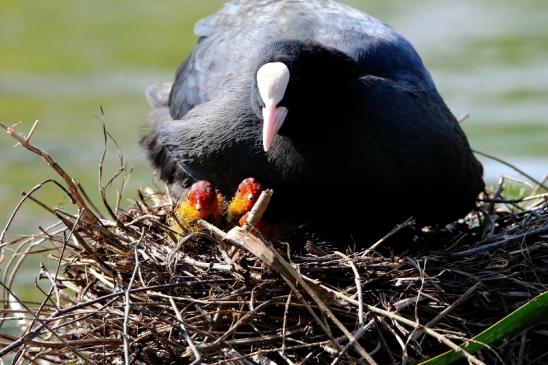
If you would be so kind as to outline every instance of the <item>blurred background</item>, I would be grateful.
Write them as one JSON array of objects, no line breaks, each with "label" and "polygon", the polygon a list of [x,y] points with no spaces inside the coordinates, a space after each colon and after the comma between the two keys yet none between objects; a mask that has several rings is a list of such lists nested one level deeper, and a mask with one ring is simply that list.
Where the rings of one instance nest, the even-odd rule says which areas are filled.
[{"label": "blurred background", "polygon": [[[175,70],[196,41],[192,31],[194,22],[219,8],[222,1],[173,0],[147,1],[2,0],[0,4],[0,121],[9,124],[20,122],[19,130],[28,131],[35,119],[41,120],[32,142],[47,150],[71,175],[79,180],[94,200],[98,201],[98,165],[103,148],[100,106],[104,110],[107,127],[118,142],[133,172],[125,197],[134,198],[136,188],[155,185],[155,181],[137,141],[144,130],[149,109],[142,93],[148,82],[172,81]],[[548,171],[548,2],[541,0],[510,1],[484,0],[449,2],[419,0],[373,1],[347,1],[385,21],[407,37],[417,48],[444,98],[457,116],[470,115],[463,125],[474,148],[508,160],[540,180]],[[0,225],[4,224],[23,191],[27,191],[38,182],[54,175],[38,157],[19,148],[12,148],[14,141],[0,132]],[[28,233],[51,219],[38,205],[30,202],[23,207],[10,235],[20,232]],[[494,182],[499,175],[509,171],[501,165],[484,159],[488,181]],[[49,204],[62,204],[61,195],[52,187],[37,193],[38,198]],[[117,153],[110,148],[107,170],[111,173],[116,165]]]}]

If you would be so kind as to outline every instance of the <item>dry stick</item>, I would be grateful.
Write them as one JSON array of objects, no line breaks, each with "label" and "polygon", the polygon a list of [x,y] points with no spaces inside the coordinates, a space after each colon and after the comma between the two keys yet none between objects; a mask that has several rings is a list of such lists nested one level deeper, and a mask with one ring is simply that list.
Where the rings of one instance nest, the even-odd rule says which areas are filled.
[{"label": "dry stick", "polygon": [[[394,336],[402,351],[402,358],[404,354],[406,357],[407,355],[407,350],[406,345],[396,330],[396,329],[400,329],[396,326],[391,326],[382,318],[377,318],[378,323],[379,323]],[[378,327],[377,328],[378,332],[382,334],[382,333]]]},{"label": "dry stick", "polygon": [[196,221],[200,226],[209,231],[220,240],[224,240],[226,237],[226,233],[222,230],[208,222],[204,220],[200,219]]},{"label": "dry stick", "polygon": [[206,270],[214,270],[226,272],[227,272],[231,273],[233,268],[229,265],[218,263],[214,263],[212,262],[210,263],[198,261],[194,259],[189,256],[186,256],[181,259],[181,261],[189,265]]},{"label": "dry stick", "polygon": [[453,342],[448,339],[444,336],[429,328],[422,325],[416,323],[406,318],[393,313],[371,305],[365,304],[366,308],[372,312],[384,316],[401,323],[409,326],[417,330],[421,330],[423,331],[462,355],[470,362],[477,365],[485,365],[485,364],[457,345]]},{"label": "dry stick", "polygon": [[29,190],[29,192],[23,193],[23,197],[20,200],[17,205],[12,212],[0,235],[0,249],[4,247],[4,246],[9,244],[4,242],[5,236],[17,214],[21,207],[30,195],[31,195],[36,191],[44,186],[47,183],[55,181],[51,179],[47,179],[39,183]]},{"label": "dry stick", "polygon": [[197,349],[189,334],[185,327],[181,314],[177,307],[175,302],[171,296],[169,300],[177,318],[179,320],[179,324],[182,334],[190,348],[196,360],[192,362],[191,365],[196,365],[201,364],[203,360],[201,355]]},{"label": "dry stick", "polygon": [[230,266],[231,268],[232,275],[239,279],[243,278],[244,277],[238,273],[244,273],[244,270],[238,263],[233,261],[230,257],[222,244],[222,241],[217,240],[216,244],[217,248],[226,264]]},{"label": "dry stick", "polygon": [[[481,283],[482,282],[477,282],[455,301],[449,306],[443,310],[439,313],[427,323],[423,327],[432,327],[434,326],[452,311],[462,303],[466,301],[476,290]],[[414,340],[419,336],[419,332],[414,332],[411,336],[409,340],[410,341]]]},{"label": "dry stick", "polygon": [[[297,271],[275,250],[270,247],[262,238],[254,236],[246,230],[239,227],[236,227],[227,233],[227,240],[231,241],[238,242],[247,250],[252,253],[280,274],[295,293],[298,299],[303,301],[303,303],[307,303],[295,286],[294,282],[298,283],[304,289],[323,312],[344,334],[351,341],[355,341],[354,337],[350,331],[345,327],[325,304],[311,287],[305,282]],[[251,209],[254,211],[253,220],[259,222],[266,209],[267,205],[273,192],[268,190],[262,192],[255,205],[260,207]],[[367,361],[371,364],[377,364],[374,360],[359,343],[354,342],[353,345],[357,352]],[[328,336],[332,338],[333,344],[338,351],[342,350],[339,343],[333,338],[330,330],[318,318],[317,321]],[[314,312],[310,307],[309,312],[316,318],[317,318]]]},{"label": "dry stick", "polygon": [[[99,313],[112,304],[117,301],[117,297],[109,301],[105,304],[96,309],[91,311],[87,314],[62,323],[56,326],[52,327],[54,330],[68,326],[74,323],[81,322],[86,319]],[[70,313],[65,315],[50,319],[47,319],[47,322],[57,320],[64,319],[71,316],[76,316],[80,313]]]},{"label": "dry stick", "polygon": [[286,348],[286,340],[287,320],[287,315],[290,307],[292,295],[292,292],[290,291],[287,298],[285,305],[283,318],[282,329],[282,346],[281,350],[282,354],[285,354]]},{"label": "dry stick", "polygon": [[65,237],[63,241],[63,245],[59,259],[56,269],[54,280],[57,281],[60,270],[62,259],[63,261],[65,251],[68,243],[71,240],[76,229],[79,224],[80,220],[82,216],[82,210],[80,210],[80,211],[75,222],[68,235],[68,236]]},{"label": "dry stick", "polygon": [[0,128],[4,129],[6,133],[19,142],[21,146],[41,157],[50,167],[54,169],[59,176],[64,180],[70,193],[71,199],[84,210],[83,215],[84,219],[94,223],[98,223],[98,219],[88,207],[85,201],[79,192],[77,184],[53,158],[46,152],[36,147],[30,143],[30,138],[24,137],[13,128],[6,125],[0,122]]},{"label": "dry stick", "polygon": [[[333,336],[330,329],[326,325],[318,316],[293,283],[290,274],[284,273],[283,274],[284,268],[279,265],[280,263],[276,256],[275,251],[263,248],[260,245],[264,245],[262,241],[257,249],[256,244],[251,244],[248,240],[249,238],[259,241],[259,239],[240,227],[236,227],[229,232],[225,238],[225,241],[241,249],[244,249],[252,253],[280,274],[294,293],[298,300],[302,302],[305,307],[309,312],[318,324],[330,339],[333,345],[340,351],[340,346],[337,341]],[[236,232],[237,229],[240,232]]]},{"label": "dry stick", "polygon": [[120,207],[122,203],[122,199],[125,194],[129,184],[131,177],[132,172],[133,174],[133,168],[130,168],[130,170],[126,171],[126,175],[122,181],[121,185],[120,190],[116,190],[116,196],[115,211],[118,215],[119,210],[120,212]]},{"label": "dry stick", "polygon": [[[107,272],[111,272],[112,270],[103,260],[95,255],[94,255],[94,251],[87,243],[80,234],[73,230],[73,235],[79,244],[89,256],[95,256],[95,260],[101,267],[101,268]],[[72,221],[63,216],[59,210],[54,210],[48,207],[43,203],[31,196],[29,196],[28,199],[34,202],[42,207],[61,220],[66,227],[69,227]],[[81,207],[81,211],[82,217],[86,208]]]},{"label": "dry stick", "polygon": [[[222,230],[206,221],[201,219],[200,218],[197,222],[201,227],[207,230],[214,236],[218,239],[222,241],[226,238],[226,233]],[[245,270],[238,264],[234,258],[236,252],[232,251],[233,252],[226,252],[226,259],[227,263],[233,268],[232,272],[235,277],[240,278],[240,273],[243,273]],[[235,251],[239,251],[233,247],[232,247]]]},{"label": "dry stick", "polygon": [[[42,243],[47,239],[43,238],[40,238],[34,242],[28,242],[37,237],[34,234],[32,237],[22,240],[16,240],[20,243],[16,249],[12,254],[7,264],[3,267],[4,272],[3,279],[0,279],[2,281],[10,288],[12,287],[13,283],[18,272],[23,262],[31,250],[37,245]],[[0,329],[2,328],[4,321],[0,316]],[[52,229],[58,225],[57,223],[47,228]],[[5,298],[8,300],[5,304],[5,308],[8,306],[9,298]],[[26,245],[26,247],[23,251],[23,249]],[[5,294],[8,295],[7,291]],[[65,229],[61,230],[64,231]]]},{"label": "dry stick", "polygon": [[528,236],[537,236],[542,235],[548,232],[548,226],[544,226],[534,230],[517,235],[511,236],[501,240],[492,243],[486,244],[472,248],[468,250],[463,251],[450,254],[450,256],[455,257],[464,257],[491,250],[492,249],[506,246],[511,243],[524,239]]},{"label": "dry stick", "polygon": [[518,361],[517,365],[522,365],[524,364],[525,352],[527,335],[528,333],[528,329],[524,331],[523,332],[521,337],[520,346],[518,357]]},{"label": "dry stick", "polygon": [[394,235],[401,230],[408,227],[413,225],[415,223],[414,218],[411,217],[407,219],[407,220],[400,224],[395,226],[391,231],[367,249],[360,256],[364,257],[369,253],[374,250],[380,245],[386,241],[389,238]]},{"label": "dry stick", "polygon": [[[46,328],[53,335],[59,339],[66,347],[76,354],[76,355],[89,364],[95,364],[93,362],[75,348],[70,345],[65,339],[54,331],[44,320],[40,318],[35,316],[31,309],[22,301],[18,297],[15,293],[2,282],[0,280],[0,285],[30,314],[39,322],[40,322],[42,326],[37,328],[41,329]],[[25,343],[24,336],[17,341],[7,346],[2,350],[0,352],[0,358],[5,354],[9,353],[14,349]],[[20,344],[14,345],[20,340],[22,340]],[[38,331],[35,335],[38,335]]]},{"label": "dry stick", "polygon": [[[52,277],[47,268],[43,263],[40,263],[40,271],[39,275],[45,275],[51,283],[52,287],[50,290],[49,294],[46,294],[46,299],[51,297],[52,293],[52,289],[56,296],[56,301],[55,305],[56,309],[60,309],[61,307],[61,300],[56,280]],[[39,315],[39,311],[36,315],[37,318]],[[36,281],[35,283],[37,285],[38,285]]]},{"label": "dry stick", "polygon": [[489,159],[491,159],[502,164],[507,166],[519,173],[534,183],[538,186],[543,188],[544,190],[548,190],[548,187],[541,182],[536,179],[525,172],[514,165],[508,162],[494,156],[475,150],[473,150],[473,152]]},{"label": "dry stick", "polygon": [[54,349],[62,349],[67,347],[66,344],[67,343],[75,347],[89,347],[109,345],[114,345],[118,347],[121,343],[120,339],[116,338],[94,338],[92,339],[69,340],[65,340],[65,342],[57,341],[30,340],[26,343],[39,347],[42,347]]},{"label": "dry stick", "polygon": [[[372,312],[389,318],[393,320],[410,326],[416,330],[421,330],[443,343],[455,351],[461,354],[469,361],[477,365],[484,364],[454,343],[442,335],[431,329],[407,319],[394,313],[384,310],[368,304],[364,304],[365,308]],[[359,302],[329,288],[322,286],[322,287],[335,295],[351,304],[358,306]]]},{"label": "dry stick", "polygon": [[348,265],[350,266],[353,271],[355,278],[355,283],[358,299],[358,322],[361,327],[364,322],[363,304],[363,300],[361,284],[360,276],[358,271],[355,265],[351,259],[347,256],[340,252],[335,252],[335,254],[339,256],[348,261]]},{"label": "dry stick", "polygon": [[255,227],[262,218],[269,204],[273,194],[273,189],[267,189],[261,193],[259,198],[252,208],[249,214],[245,223]]},{"label": "dry stick", "polygon": [[[365,325],[360,326],[356,332],[354,334],[354,342],[359,340],[374,324],[376,319],[372,319]],[[334,365],[339,363],[344,355],[349,349],[353,344],[353,341],[349,341],[339,353],[336,358],[332,361],[331,365]]]},{"label": "dry stick", "polygon": [[131,226],[143,220],[150,219],[155,220],[155,222],[153,223],[158,224],[159,222],[159,217],[155,215],[147,214],[145,215],[139,216],[131,221],[123,224],[127,227]]},{"label": "dry stick", "polygon": [[482,282],[478,282],[468,289],[465,293],[449,306],[442,311],[426,324],[425,327],[432,327],[445,317],[449,313],[462,303],[468,299],[474,292],[481,283]]},{"label": "dry stick", "polygon": [[[353,335],[354,339],[354,342],[363,336],[367,329],[364,325],[363,299],[360,276],[358,271],[353,261],[347,256],[340,252],[334,252],[334,254],[339,256],[346,260],[351,268],[354,274],[355,278],[355,283],[358,299],[358,322],[360,327],[358,329]],[[351,339],[345,346],[334,361],[333,360],[332,365],[337,364],[341,360],[343,356],[349,348],[353,343]],[[367,325],[369,326],[372,322]]]},{"label": "dry stick", "polygon": [[[86,307],[91,306],[106,300],[115,299],[124,295],[126,292],[117,292],[106,295],[56,311],[49,317],[45,319],[36,318],[41,324],[41,325],[11,344],[0,350],[0,358],[15,349],[37,336],[46,327],[45,322],[49,322],[60,319],[59,317]],[[163,289],[176,288],[176,287],[215,283],[232,282],[232,279],[215,279],[211,280],[205,280],[193,282],[185,282],[154,285],[140,288],[132,289],[130,293],[147,292],[152,290]],[[2,281],[0,281],[0,285],[7,289],[7,291],[11,293]]]},{"label": "dry stick", "polygon": [[[99,190],[103,204],[110,216],[121,230],[131,236],[135,235],[136,232],[132,230],[121,222],[116,214],[108,202],[106,194],[106,189],[111,186],[116,179],[124,172],[124,160],[117,142],[110,135],[106,129],[106,126],[104,118],[104,113],[101,106],[101,116],[100,120],[102,124],[102,128],[104,141],[104,146],[99,165],[98,174],[99,172]],[[118,149],[121,167],[107,182],[106,184],[103,184],[103,179],[104,163],[106,158],[108,147],[108,142],[109,136]]]},{"label": "dry stick", "polygon": [[373,316],[374,324],[377,333],[382,344],[383,347],[384,345],[385,350],[389,357],[392,364],[398,363],[397,362],[392,353],[392,351],[385,338],[385,337],[380,329],[378,325],[379,321],[377,316]]},{"label": "dry stick", "polygon": [[240,325],[244,323],[252,317],[257,314],[260,309],[269,305],[277,300],[277,298],[273,298],[266,301],[256,307],[254,311],[250,311],[245,314],[235,323],[227,330],[225,332],[223,335],[212,342],[208,343],[202,343],[198,345],[198,349],[199,348],[206,351],[210,350],[219,346],[223,343],[227,343],[227,340]]},{"label": "dry stick", "polygon": [[470,117],[470,113],[465,113],[464,115],[460,116],[457,120],[459,124],[464,122],[465,121]]},{"label": "dry stick", "polygon": [[101,120],[104,129],[108,137],[115,146],[117,150],[119,162],[119,169],[117,173],[113,176],[105,186],[106,187],[111,186],[114,181],[123,173],[125,173],[125,176],[122,180],[120,188],[116,190],[116,198],[114,212],[118,213],[120,207],[121,201],[126,189],[133,171],[131,167],[128,172],[128,167],[121,148],[118,142],[106,128],[105,118],[103,108],[101,107]]},{"label": "dry stick", "polygon": [[96,205],[91,199],[82,184],[78,182],[77,185],[79,190],[82,194],[83,197],[91,208],[93,209],[94,214],[96,214],[100,219],[104,220],[105,218]]},{"label": "dry stick", "polygon": [[[230,363],[236,363],[240,364],[242,362],[235,362],[238,360],[244,360],[254,356],[267,354],[269,353],[280,352],[280,349],[276,348],[274,349],[260,349],[256,351],[248,353],[244,355],[237,353],[236,352],[237,356],[230,356]],[[296,345],[287,348],[287,350],[307,349],[308,348],[319,347],[321,348],[327,346],[329,343],[329,341],[321,341],[315,343]],[[227,363],[227,359],[223,359],[223,360],[212,363],[209,365],[223,365]],[[249,364],[251,362],[246,362],[242,364]],[[258,362],[253,362],[251,364],[255,364]],[[300,362],[299,364],[304,364],[304,362]]]},{"label": "dry stick", "polygon": [[130,309],[131,306],[130,293],[132,287],[137,273],[140,265],[139,257],[137,248],[144,237],[145,231],[144,228],[141,233],[141,237],[135,245],[133,249],[134,250],[135,264],[133,272],[127,288],[125,292],[125,307],[124,312],[123,331],[124,359],[126,365],[130,365],[129,348],[129,333],[128,329]]},{"label": "dry stick", "polygon": [[420,319],[419,314],[419,304],[422,293],[424,289],[425,282],[425,278],[426,276],[429,280],[430,279],[430,275],[426,274],[426,268],[428,260],[428,258],[424,258],[423,265],[422,269],[416,260],[408,259],[416,263],[420,279],[420,283],[419,287],[417,291],[417,298],[415,302],[414,308],[415,320],[416,323],[419,323]]}]

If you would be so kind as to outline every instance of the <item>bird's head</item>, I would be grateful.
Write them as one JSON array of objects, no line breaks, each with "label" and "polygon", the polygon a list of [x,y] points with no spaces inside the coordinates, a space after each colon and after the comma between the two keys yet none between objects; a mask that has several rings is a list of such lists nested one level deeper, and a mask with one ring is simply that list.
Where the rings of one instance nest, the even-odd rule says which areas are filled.
[{"label": "bird's head", "polygon": [[222,199],[219,193],[211,183],[207,181],[198,181],[193,184],[187,194],[186,201],[186,209],[192,211],[196,218],[206,219],[210,217],[215,217],[220,216],[222,207]]},{"label": "bird's head", "polygon": [[228,220],[233,222],[246,213],[249,212],[259,197],[263,189],[261,184],[254,178],[250,177],[245,179],[240,183],[236,192],[228,207]]},{"label": "bird's head", "polygon": [[314,41],[284,40],[271,43],[264,48],[257,63],[252,93],[252,106],[255,112],[263,122],[263,150],[268,151],[277,136],[281,135],[291,138],[307,138],[311,140],[324,133],[331,122],[349,84],[359,76],[358,66],[349,56],[335,49],[326,47]]}]

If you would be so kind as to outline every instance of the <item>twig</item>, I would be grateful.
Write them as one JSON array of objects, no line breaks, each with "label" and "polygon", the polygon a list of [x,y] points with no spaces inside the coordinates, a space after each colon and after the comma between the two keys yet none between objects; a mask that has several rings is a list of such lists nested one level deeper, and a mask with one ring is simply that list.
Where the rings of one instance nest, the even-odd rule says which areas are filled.
[{"label": "twig", "polygon": [[336,340],[332,335],[330,330],[317,315],[306,301],[302,295],[297,289],[291,276],[289,273],[284,273],[286,269],[277,257],[278,253],[268,248],[265,249],[264,243],[244,229],[239,227],[234,227],[227,235],[225,241],[238,247],[247,250],[258,257],[260,259],[281,275],[293,291],[298,300],[302,302],[321,328],[331,339],[334,346],[339,347],[339,345]]},{"label": "twig", "polygon": [[[100,107],[101,115],[100,120],[102,125],[103,137],[103,143],[104,147],[99,164],[99,189],[103,205],[107,210],[107,211],[118,227],[123,231],[130,235],[134,235],[136,232],[131,229],[120,221],[117,215],[110,205],[106,195],[107,188],[112,185],[115,180],[125,171],[124,163],[124,159],[121,153],[119,146],[115,140],[109,133],[106,128],[105,117],[104,112],[102,107]],[[103,178],[104,164],[108,150],[108,142],[109,138],[114,143],[118,150],[121,168],[103,185]]]},{"label": "twig", "polygon": [[349,341],[348,342],[339,353],[336,358],[332,361],[331,365],[333,365],[338,364],[349,349],[353,344],[353,343],[357,341],[374,325],[375,321],[376,320],[372,319],[367,324],[363,325],[361,325],[358,329],[353,335],[353,340]]},{"label": "twig", "polygon": [[482,156],[500,163],[512,169],[525,177],[538,186],[543,188],[544,190],[548,190],[548,187],[541,182],[525,172],[514,165],[508,162],[496,157],[483,152],[481,152],[477,150],[473,150],[473,152]]},{"label": "twig", "polygon": [[[49,317],[45,319],[35,318],[42,324],[40,325],[26,335],[11,344],[0,350],[0,358],[15,349],[22,345],[27,341],[37,336],[44,328],[48,328],[45,323],[56,320],[61,316],[105,301],[124,296],[126,292],[116,292],[93,299],[56,311]],[[160,289],[167,289],[186,286],[201,285],[217,283],[223,283],[232,282],[232,279],[212,279],[214,280],[188,281],[175,283],[152,285],[147,287],[137,288],[130,291],[132,293],[147,292]],[[11,293],[4,283],[0,281],[0,285],[4,287],[7,291]],[[29,309],[25,306],[26,310],[31,313]],[[22,305],[25,302],[19,301]]]},{"label": "twig", "polygon": [[14,129],[0,122],[0,128],[4,129],[6,133],[19,142],[21,146],[41,157],[49,166],[53,168],[56,172],[65,182],[70,193],[70,196],[74,202],[84,209],[83,215],[85,219],[94,223],[98,223],[98,219],[88,207],[85,201],[81,195],[75,182],[55,160],[46,152],[38,148],[31,144],[28,138],[22,136]]},{"label": "twig", "polygon": [[[292,289],[299,300],[306,302],[294,284],[295,282],[302,286],[322,311],[344,334],[352,342],[354,338],[352,334],[337,318],[316,293],[302,278],[299,273],[262,239],[249,234],[246,230],[236,226],[235,228],[228,232],[226,240],[229,242],[236,242],[250,252],[260,259],[281,275],[286,282]],[[353,346],[364,359],[371,364],[377,364],[374,360],[359,343],[354,342]],[[262,200],[259,199],[255,205],[261,204],[265,206],[256,209],[260,212],[264,212],[268,203],[268,199]],[[326,334],[332,338],[331,331],[321,321],[317,320],[318,323],[322,328]],[[332,339],[333,344],[337,350],[341,350],[340,344],[336,340]],[[315,317],[315,313],[310,309],[310,313]]]},{"label": "twig", "polygon": [[367,256],[370,252],[374,250],[388,239],[403,229],[411,226],[415,224],[415,220],[412,217],[407,219],[407,220],[400,224],[395,226],[390,232],[376,242],[363,252],[361,255],[363,257]]},{"label": "twig", "polygon": [[454,302],[449,306],[439,313],[431,320],[424,326],[426,327],[432,327],[435,325],[458,306],[462,303],[466,301],[475,291],[482,282],[478,282],[471,287],[461,296]]},{"label": "twig", "polygon": [[465,113],[464,115],[460,116],[457,120],[459,124],[464,122],[470,117],[470,113]]},{"label": "twig", "polygon": [[[35,316],[31,310],[24,302],[20,300],[16,294],[7,287],[4,283],[0,281],[0,285],[30,314],[41,324],[40,330],[44,328],[48,330],[51,334],[58,338],[63,344],[75,354],[83,360],[90,364],[94,364],[94,362],[89,359],[79,351],[68,343],[65,339],[54,331],[44,320],[40,318]],[[22,345],[28,337],[29,336],[22,337],[13,343],[0,350],[0,358],[14,349]],[[40,332],[36,331],[35,336]]]},{"label": "twig", "polygon": [[485,364],[457,345],[442,335],[431,329],[422,325],[416,323],[408,319],[391,312],[381,309],[377,307],[366,304],[366,308],[370,311],[379,314],[411,327],[417,330],[421,330],[443,343],[453,350],[461,354],[470,362],[477,365],[485,365]]},{"label": "twig", "polygon": [[36,185],[27,192],[22,194],[24,195],[13,210],[11,214],[0,235],[0,249],[6,245],[7,243],[4,242],[5,236],[17,214],[23,204],[27,199],[31,195],[36,191],[43,187],[47,183],[55,181],[51,179],[48,179],[43,181]]},{"label": "twig", "polygon": [[[39,276],[44,275],[46,276],[51,283],[52,287],[53,290],[56,295],[56,301],[55,305],[56,309],[60,309],[61,307],[61,301],[58,286],[57,288],[57,283],[53,277],[52,277],[47,268],[43,263],[40,263],[40,271]],[[52,294],[50,290],[50,294],[45,296],[48,297]],[[38,313],[36,316],[40,315]]]},{"label": "twig", "polygon": [[206,221],[201,219],[197,220],[197,222],[200,226],[209,231],[222,241],[226,238],[226,233],[217,227]]},{"label": "twig", "polygon": [[524,359],[525,361],[525,350],[527,342],[528,329],[527,328],[524,332],[523,330],[520,341],[520,346],[518,356],[518,361],[517,365],[521,365],[525,364]]},{"label": "twig", "polygon": [[182,334],[190,348],[195,358],[191,365],[196,365],[201,364],[203,360],[201,355],[195,345],[187,331],[185,327],[183,319],[180,312],[177,307],[175,302],[171,296],[169,300],[177,318],[179,321],[179,326],[181,330]]},{"label": "twig", "polygon": [[347,263],[351,268],[354,274],[355,278],[356,293],[358,298],[358,322],[360,326],[363,326],[365,318],[364,319],[363,302],[363,298],[360,275],[358,271],[352,260],[347,256],[340,252],[335,252],[335,254],[341,257],[347,261]]},{"label": "twig", "polygon": [[249,213],[249,214],[245,223],[250,225],[254,227],[258,224],[265,212],[269,204],[273,194],[274,193],[272,189],[267,189],[262,192],[254,205]]},{"label": "twig", "polygon": [[133,247],[135,263],[134,269],[124,296],[125,298],[125,305],[123,327],[123,333],[124,355],[125,364],[128,365],[130,364],[129,348],[129,333],[128,329],[130,308],[131,306],[130,292],[132,288],[135,278],[140,266],[140,263],[138,253],[138,247],[140,243],[144,239],[145,230],[143,229],[141,233],[141,237],[137,243]]},{"label": "twig", "polygon": [[283,319],[282,328],[282,346],[281,351],[284,355],[285,354],[286,344],[286,340],[287,332],[286,334],[287,326],[287,315],[289,310],[292,297],[292,292],[290,291],[287,297],[286,303],[285,303]]},{"label": "twig", "polygon": [[495,242],[474,247],[468,250],[452,253],[451,252],[450,256],[458,258],[459,257],[464,257],[492,250],[492,249],[504,247],[516,241],[522,240],[529,236],[533,237],[542,235],[548,232],[548,225],[524,233],[508,237],[504,239]]}]

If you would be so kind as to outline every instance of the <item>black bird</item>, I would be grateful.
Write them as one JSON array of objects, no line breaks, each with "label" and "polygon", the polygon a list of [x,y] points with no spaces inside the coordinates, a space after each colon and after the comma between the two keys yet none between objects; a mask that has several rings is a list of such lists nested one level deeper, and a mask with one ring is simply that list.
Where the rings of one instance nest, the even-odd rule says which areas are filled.
[{"label": "black bird", "polygon": [[152,87],[147,94],[156,109],[151,115],[148,134],[141,140],[151,161],[163,180],[175,186],[185,187],[198,180],[210,180],[225,194],[231,194],[243,178],[252,176],[276,192],[269,211],[271,219],[285,219],[300,223],[312,222],[322,227],[341,227],[336,221],[343,218],[345,227],[380,233],[413,215],[420,225],[444,224],[463,216],[474,207],[477,195],[484,187],[481,165],[471,152],[467,139],[454,116],[443,101],[416,51],[406,39],[384,23],[362,12],[331,0],[231,0],[220,11],[198,22],[194,31],[199,37],[198,44],[178,69],[168,100],[162,97],[172,86]]}]

